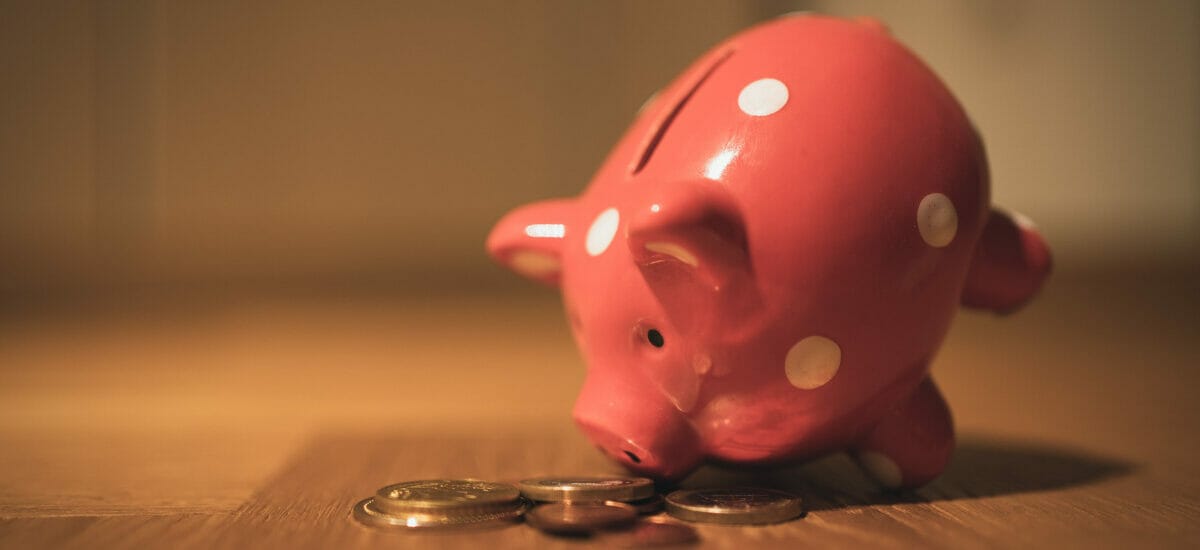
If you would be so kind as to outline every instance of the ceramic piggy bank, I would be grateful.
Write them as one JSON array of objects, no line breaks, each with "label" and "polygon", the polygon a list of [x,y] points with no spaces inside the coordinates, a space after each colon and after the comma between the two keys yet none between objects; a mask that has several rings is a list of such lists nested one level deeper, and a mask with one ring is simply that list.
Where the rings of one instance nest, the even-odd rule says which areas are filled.
[{"label": "ceramic piggy bank", "polygon": [[1030,224],[990,208],[988,169],[981,141],[961,106],[929,68],[873,21],[803,16],[781,18],[746,30],[714,48],[649,101],[580,197],[533,202],[506,215],[493,229],[486,246],[496,261],[529,278],[561,288],[570,325],[589,367],[574,412],[575,422],[600,449],[635,473],[677,481],[706,460],[745,465],[786,463],[848,450],[873,477],[888,487],[914,487],[934,479],[946,466],[955,442],[950,414],[928,368],[959,305],[1008,312],[1036,293],[1050,267],[1049,249]]}]

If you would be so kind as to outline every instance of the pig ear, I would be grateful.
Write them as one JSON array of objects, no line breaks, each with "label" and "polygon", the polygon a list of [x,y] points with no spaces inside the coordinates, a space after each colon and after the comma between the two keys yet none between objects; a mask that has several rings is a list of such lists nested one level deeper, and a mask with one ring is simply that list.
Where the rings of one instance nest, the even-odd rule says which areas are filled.
[{"label": "pig ear", "polygon": [[744,313],[754,302],[753,278],[743,219],[732,196],[712,182],[689,182],[677,184],[658,184],[643,207],[630,216],[627,243],[632,256],[654,293],[677,324],[697,326],[715,321],[720,317]]},{"label": "pig ear", "polygon": [[517,273],[534,280],[552,286],[558,286],[561,269],[561,258],[564,239],[573,215],[574,199],[554,199],[529,204],[518,208],[505,215],[493,228],[487,240],[486,248],[495,261]]}]

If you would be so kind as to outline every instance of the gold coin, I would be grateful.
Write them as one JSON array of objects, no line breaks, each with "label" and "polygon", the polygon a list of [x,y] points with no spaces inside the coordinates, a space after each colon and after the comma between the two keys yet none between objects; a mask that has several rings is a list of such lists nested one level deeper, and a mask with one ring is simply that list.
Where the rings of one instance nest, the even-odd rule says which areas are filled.
[{"label": "gold coin", "polygon": [[434,511],[423,513],[391,514],[378,510],[376,498],[367,498],[357,503],[353,509],[352,515],[359,522],[372,527],[398,529],[472,528],[500,526],[511,523],[519,518],[527,510],[527,503],[522,499],[501,508],[484,512],[447,514]]},{"label": "gold coin", "polygon": [[624,527],[633,523],[637,516],[636,511],[631,507],[622,503],[611,502],[554,502],[535,506],[526,515],[526,522],[532,526],[545,532],[557,534],[585,534],[600,530]]},{"label": "gold coin", "polygon": [[655,488],[651,479],[636,477],[599,477],[579,476],[577,477],[547,477],[522,480],[519,484],[521,494],[533,500],[547,502],[570,501],[586,501],[597,502],[610,501],[628,502],[650,498],[655,495]]},{"label": "gold coin", "polygon": [[493,509],[503,509],[520,499],[520,491],[513,485],[473,480],[454,480],[440,479],[411,481],[394,484],[383,487],[376,492],[375,507],[380,511],[388,514],[399,515],[412,513],[443,512],[460,509],[483,511]]},{"label": "gold coin", "polygon": [[800,497],[782,491],[754,488],[735,487],[731,488],[692,490],[681,490],[673,492],[666,497],[666,508],[668,513],[677,518],[689,521],[730,524],[762,524],[782,522],[798,517],[802,512]]}]

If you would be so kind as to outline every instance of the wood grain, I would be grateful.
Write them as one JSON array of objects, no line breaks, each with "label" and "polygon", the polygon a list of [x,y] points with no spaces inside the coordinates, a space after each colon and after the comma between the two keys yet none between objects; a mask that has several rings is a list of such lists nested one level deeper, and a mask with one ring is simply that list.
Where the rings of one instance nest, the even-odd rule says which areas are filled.
[{"label": "wood grain", "polygon": [[[425,477],[473,477],[506,481],[540,474],[614,471],[570,425],[568,412],[583,373],[553,295],[498,297],[478,296],[381,300],[309,299],[220,301],[145,308],[0,318],[0,548],[295,547],[602,547],[605,542],[550,538],[520,525],[492,531],[414,536],[373,531],[351,522],[349,506],[385,483]],[[684,482],[687,487],[746,482],[788,488],[804,496],[808,513],[803,519],[771,527],[699,526],[705,548],[772,547],[1193,547],[1200,543],[1199,401],[1192,397],[1200,379],[1194,332],[1200,298],[1195,277],[1150,275],[1058,280],[1034,307],[1010,319],[967,313],[960,317],[934,367],[963,434],[954,461],[939,481],[912,494],[886,494],[867,481],[843,455],[780,470],[743,472],[708,467]]]},{"label": "wood grain", "polygon": [[[704,540],[718,549],[745,546],[813,547],[871,545],[966,547],[993,542],[1022,546],[1049,541],[1089,540],[1106,545],[1160,537],[1164,525],[1180,526],[1190,536],[1197,536],[1198,489],[1178,486],[1169,476],[1136,473],[1133,465],[1063,447],[970,435],[964,442],[949,472],[934,484],[910,495],[884,494],[862,476],[846,456],[837,456],[798,468],[753,472],[706,469],[685,482],[685,486],[748,484],[787,488],[803,496],[809,513],[801,520],[765,527],[698,526]],[[340,546],[364,548],[399,542],[420,546],[476,548],[482,543],[504,547],[577,547],[579,541],[556,539],[520,525],[487,533],[424,536],[386,533],[361,527],[350,520],[348,512],[354,502],[392,480],[463,476],[505,480],[546,472],[603,472],[611,468],[578,437],[565,434],[521,437],[445,437],[333,436],[316,441],[246,506],[240,509],[216,538],[217,546],[317,547],[335,542]]]}]

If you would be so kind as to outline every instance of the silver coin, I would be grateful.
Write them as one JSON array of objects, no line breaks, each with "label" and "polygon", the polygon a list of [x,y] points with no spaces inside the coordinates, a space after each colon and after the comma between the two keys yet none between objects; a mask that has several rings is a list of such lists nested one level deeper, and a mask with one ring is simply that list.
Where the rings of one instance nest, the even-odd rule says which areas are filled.
[{"label": "silver coin", "polygon": [[521,494],[533,500],[547,502],[570,501],[589,501],[594,502],[613,501],[626,502],[646,499],[655,496],[655,489],[651,479],[636,477],[602,477],[578,476],[576,477],[547,477],[522,480],[519,484]]},{"label": "silver coin", "polygon": [[700,537],[695,528],[685,524],[659,517],[641,519],[634,525],[628,529],[604,533],[603,545],[625,548],[643,548],[677,546],[693,544],[699,541]]},{"label": "silver coin", "polygon": [[439,479],[411,481],[393,484],[381,488],[376,492],[375,507],[382,512],[395,515],[400,515],[412,513],[441,512],[460,509],[482,511],[495,509],[500,510],[508,508],[520,498],[520,491],[513,485],[473,480],[455,480]]},{"label": "silver coin", "polygon": [[799,516],[802,512],[800,497],[781,491],[756,488],[736,487],[731,488],[692,490],[681,490],[673,492],[666,497],[666,510],[671,516],[689,521],[730,524],[765,524],[786,521]]},{"label": "silver coin", "polygon": [[449,514],[433,511],[422,513],[391,514],[378,510],[376,498],[367,498],[355,504],[352,513],[354,518],[365,525],[378,528],[423,530],[443,528],[478,528],[502,526],[516,521],[527,510],[528,504],[523,499],[500,509],[481,512],[464,512]]},{"label": "silver coin", "polygon": [[625,527],[633,523],[637,517],[636,511],[630,506],[616,502],[553,502],[547,504],[537,505],[526,514],[526,522],[532,526],[545,532],[557,534],[586,534],[601,530]]}]

